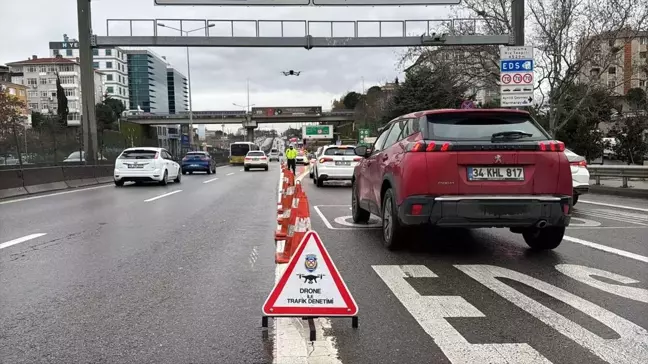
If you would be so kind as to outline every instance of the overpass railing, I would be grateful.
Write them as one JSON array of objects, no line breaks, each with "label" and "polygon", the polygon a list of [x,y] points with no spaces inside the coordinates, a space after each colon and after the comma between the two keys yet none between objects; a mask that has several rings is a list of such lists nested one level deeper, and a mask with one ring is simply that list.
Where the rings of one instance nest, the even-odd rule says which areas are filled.
[{"label": "overpass railing", "polygon": [[[222,112],[218,111],[198,111],[193,113],[193,119],[225,119],[240,118],[241,120],[245,120],[247,115],[246,114]],[[183,113],[171,114],[157,114],[135,115],[126,115],[126,119],[140,120],[151,119],[181,119],[183,120],[189,118],[189,112],[181,112]],[[336,116],[346,116],[355,114],[354,110],[336,110],[338,111],[324,112],[323,113],[311,116],[317,117]],[[283,115],[279,117],[275,116],[254,116],[254,119],[273,118],[307,117],[312,115]]]},{"label": "overpass railing", "polygon": [[601,177],[622,178],[622,187],[627,188],[629,179],[633,178],[642,179],[648,178],[648,166],[632,165],[625,165],[627,166],[619,165],[589,165],[587,168],[591,177],[595,178],[596,185],[600,185]]}]

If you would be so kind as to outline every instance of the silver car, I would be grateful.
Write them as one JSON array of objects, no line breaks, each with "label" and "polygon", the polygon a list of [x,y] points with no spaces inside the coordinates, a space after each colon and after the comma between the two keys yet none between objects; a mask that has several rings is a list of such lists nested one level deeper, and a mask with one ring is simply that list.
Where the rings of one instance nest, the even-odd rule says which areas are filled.
[{"label": "silver car", "polygon": [[265,153],[266,152],[260,151],[249,151],[246,155],[244,161],[244,171],[248,171],[253,168],[264,169],[268,172],[269,166],[269,162],[268,158]]}]

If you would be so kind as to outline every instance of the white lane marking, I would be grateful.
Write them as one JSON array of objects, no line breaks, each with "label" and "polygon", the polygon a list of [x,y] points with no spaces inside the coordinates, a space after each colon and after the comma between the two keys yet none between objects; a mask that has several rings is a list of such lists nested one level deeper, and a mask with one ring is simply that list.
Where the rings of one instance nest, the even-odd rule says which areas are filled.
[{"label": "white lane marking", "polygon": [[379,228],[382,226],[380,221],[375,221],[375,219],[370,219],[369,223],[363,224],[358,224],[354,223],[351,216],[341,216],[334,219],[334,222],[341,225],[353,227],[360,229],[366,229]]},{"label": "white lane marking", "polygon": [[176,190],[171,192],[157,196],[143,201],[145,202],[149,202],[154,201],[158,199],[166,197],[177,193],[182,192],[182,190]]},{"label": "white lane marking", "polygon": [[241,172],[245,170],[243,169],[238,170],[241,171]]},{"label": "white lane marking", "polygon": [[226,174],[226,176],[229,176],[234,174],[234,172],[233,172]]},{"label": "white lane marking", "polygon": [[[587,227],[597,227],[601,225],[601,223],[597,221],[586,219],[574,217],[572,216],[570,224],[569,228],[570,227],[574,226]],[[575,224],[576,220],[581,221]]]},{"label": "white lane marking", "polygon": [[251,253],[250,252],[249,258],[250,268],[254,268],[254,264],[255,264],[258,258],[257,246],[254,246]]},{"label": "white lane marking", "polygon": [[564,236],[563,239],[571,242],[587,246],[596,249],[614,254],[643,262],[648,263],[648,257],[626,251],[614,248],[604,245],[595,243],[581,239],[573,237],[568,236]]},{"label": "white lane marking", "polygon": [[585,210],[579,210],[574,212],[580,215],[588,215],[592,217],[596,217],[623,222],[632,223],[638,225],[648,226],[648,215],[642,214],[632,213],[620,211],[616,211],[608,209],[587,209]]},{"label": "white lane marking", "polygon": [[646,303],[648,303],[648,289],[636,287],[631,287],[615,284],[608,283],[597,279],[594,277],[601,277],[624,284],[630,284],[639,283],[640,281],[611,272],[581,265],[565,264],[558,264],[555,268],[562,273],[574,279],[598,289],[618,296]]},{"label": "white lane marking", "polygon": [[637,211],[648,212],[648,209],[629,206],[620,205],[607,203],[598,202],[586,200],[581,200],[579,199],[578,203],[583,203],[597,205],[616,208],[621,209],[633,210]]},{"label": "white lane marking", "polygon": [[0,249],[6,248],[10,246],[24,242],[44,236],[47,233],[35,233],[26,236],[8,241],[4,243],[0,244]]},{"label": "white lane marking", "polygon": [[204,184],[212,182],[219,179],[220,178],[212,178],[214,179],[210,179],[202,182]]},{"label": "white lane marking", "polygon": [[332,230],[363,230],[374,229],[378,226],[368,225],[352,225],[355,227],[334,227],[329,221],[319,208],[319,207],[334,206],[348,206],[346,205],[316,205],[318,206],[313,206],[313,208],[322,220],[327,227]]},{"label": "white lane marking", "polygon": [[337,229],[333,227],[324,215],[317,206],[314,206],[314,209],[320,217],[326,226],[330,229]]},{"label": "white lane marking", "polygon": [[648,229],[648,226],[585,226],[579,225],[581,226],[571,226],[571,224],[566,228],[569,229],[579,230],[582,229]]},{"label": "white lane marking", "polygon": [[[489,265],[453,265],[458,269],[510,302],[527,312],[554,329],[559,333],[571,339],[602,359],[610,363],[631,363],[642,364],[648,357],[648,331],[641,327],[597,305],[560,288],[530,276],[505,268]],[[510,279],[544,293],[566,304],[600,322],[616,332],[621,337],[610,339],[604,339],[522,293],[497,278]]]},{"label": "white lane marking", "polygon": [[452,363],[552,363],[526,343],[480,344],[470,344],[451,324],[447,319],[457,317],[480,318],[486,316],[475,307],[460,296],[421,296],[404,278],[439,278],[424,265],[407,265],[403,266],[389,265],[373,265],[373,269],[423,329],[434,341]]},{"label": "white lane marking", "polygon": [[43,198],[47,197],[51,197],[68,194],[73,193],[86,191],[98,189],[102,188],[111,187],[113,184],[106,184],[106,185],[84,188],[80,188],[72,190],[54,193],[42,195],[28,197],[16,199],[5,201],[0,201],[0,205],[9,204],[19,202]]}]

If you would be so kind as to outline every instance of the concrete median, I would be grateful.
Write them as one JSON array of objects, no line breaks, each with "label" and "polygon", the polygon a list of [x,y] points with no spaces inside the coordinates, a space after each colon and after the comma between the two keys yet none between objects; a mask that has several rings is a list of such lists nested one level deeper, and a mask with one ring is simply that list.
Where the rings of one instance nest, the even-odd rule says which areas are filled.
[{"label": "concrete median", "polygon": [[28,193],[26,189],[24,188],[21,170],[15,169],[9,170],[0,170],[0,198],[4,198],[17,196],[24,195]]},{"label": "concrete median", "polygon": [[114,169],[114,165],[99,165],[94,167],[94,176],[98,183],[108,183],[113,182]]},{"label": "concrete median", "polygon": [[23,185],[29,194],[38,193],[65,189],[69,187],[65,182],[65,178],[63,172],[63,167],[46,167],[44,168],[40,168],[26,169],[22,170],[23,180]]},{"label": "concrete median", "polygon": [[67,186],[73,188],[86,186],[93,185],[98,183],[95,177],[95,172],[93,166],[66,166],[62,167],[63,173]]}]

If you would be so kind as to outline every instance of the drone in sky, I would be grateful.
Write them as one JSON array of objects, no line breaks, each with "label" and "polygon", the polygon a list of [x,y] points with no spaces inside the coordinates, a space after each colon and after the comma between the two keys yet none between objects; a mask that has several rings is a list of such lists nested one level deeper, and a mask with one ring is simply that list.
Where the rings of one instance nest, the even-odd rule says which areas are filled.
[{"label": "drone in sky", "polygon": [[290,70],[288,71],[283,71],[281,72],[285,75],[283,76],[299,76],[301,72],[302,71],[298,71]]}]

